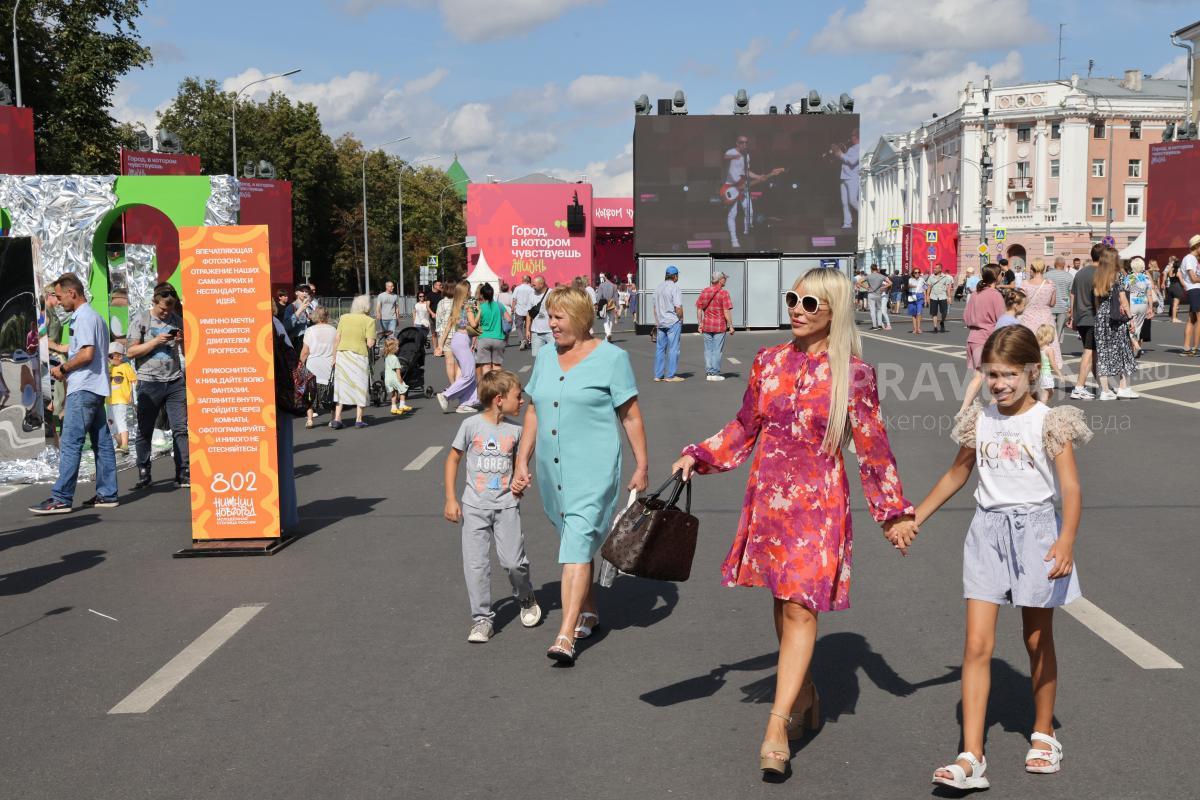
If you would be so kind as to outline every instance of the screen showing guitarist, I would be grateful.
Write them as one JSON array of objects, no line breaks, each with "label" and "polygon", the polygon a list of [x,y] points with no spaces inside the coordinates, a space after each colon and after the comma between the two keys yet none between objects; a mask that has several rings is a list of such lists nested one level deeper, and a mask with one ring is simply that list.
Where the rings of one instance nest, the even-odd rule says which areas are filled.
[{"label": "screen showing guitarist", "polygon": [[782,173],[784,168],[777,168],[765,174],[757,174],[750,169],[749,136],[739,135],[735,141],[735,146],[725,152],[726,176],[721,192],[723,199],[729,206],[726,218],[727,228],[733,249],[742,247],[738,235],[737,217],[740,208],[742,212],[742,234],[747,237],[751,232],[754,222],[753,203],[750,188]]}]

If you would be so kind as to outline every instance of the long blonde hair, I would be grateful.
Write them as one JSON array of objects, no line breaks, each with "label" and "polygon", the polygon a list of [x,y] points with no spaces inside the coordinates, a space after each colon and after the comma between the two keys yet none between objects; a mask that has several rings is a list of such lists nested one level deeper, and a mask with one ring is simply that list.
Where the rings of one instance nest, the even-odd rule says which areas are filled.
[{"label": "long blonde hair", "polygon": [[1097,297],[1105,297],[1109,295],[1121,272],[1119,253],[1114,247],[1104,247],[1098,259],[1094,281],[1094,292]]},{"label": "long blonde hair", "polygon": [[810,293],[827,302],[832,313],[828,343],[828,360],[830,371],[830,399],[827,427],[821,448],[829,455],[836,455],[850,440],[852,431],[849,420],[850,370],[850,357],[861,357],[861,341],[854,323],[851,300],[852,284],[839,270],[824,268],[811,270],[796,281],[793,290],[798,294]]},{"label": "long blonde hair", "polygon": [[469,298],[470,290],[469,281],[461,280],[454,286],[451,310],[442,339],[443,342],[449,339],[457,329],[463,308]]}]

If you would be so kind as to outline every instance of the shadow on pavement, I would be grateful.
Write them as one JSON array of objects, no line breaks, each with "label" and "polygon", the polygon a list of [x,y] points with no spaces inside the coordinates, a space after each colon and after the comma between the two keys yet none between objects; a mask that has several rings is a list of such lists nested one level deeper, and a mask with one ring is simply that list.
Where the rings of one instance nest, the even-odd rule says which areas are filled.
[{"label": "shadow on pavement", "polygon": [[100,521],[100,515],[93,512],[83,514],[77,513],[51,520],[39,525],[29,525],[16,531],[0,534],[0,552],[91,525]]},{"label": "shadow on pavement", "polygon": [[306,450],[333,445],[338,440],[331,438],[324,438],[311,441],[298,443],[293,446],[293,453],[300,452]]},{"label": "shadow on pavement", "polygon": [[9,573],[0,577],[0,596],[9,596],[31,592],[61,577],[89,569],[103,562],[106,551],[100,550],[84,550],[62,556],[60,561]]},{"label": "shadow on pavement", "polygon": [[383,502],[386,498],[363,498],[348,496],[329,498],[313,501],[298,507],[300,523],[294,534],[300,539],[327,527],[336,522],[346,519],[370,514],[379,503]]},{"label": "shadow on pavement", "polygon": [[65,606],[49,610],[42,615],[28,622],[10,629],[0,634],[1,639],[11,634],[29,627],[49,617],[66,613],[73,610],[74,606]]}]

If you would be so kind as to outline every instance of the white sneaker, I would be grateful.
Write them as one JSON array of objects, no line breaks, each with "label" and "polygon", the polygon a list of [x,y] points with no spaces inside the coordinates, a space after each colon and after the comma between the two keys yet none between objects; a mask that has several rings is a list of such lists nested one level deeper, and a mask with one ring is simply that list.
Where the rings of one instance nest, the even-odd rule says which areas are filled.
[{"label": "white sneaker", "polygon": [[1115,400],[1119,397],[1117,393],[1109,390],[1102,390],[1098,398],[1101,401],[1108,401]]},{"label": "white sneaker", "polygon": [[719,375],[711,375],[707,376],[706,380],[716,382],[725,381],[725,376],[717,374]]},{"label": "white sneaker", "polygon": [[493,634],[493,623],[487,620],[479,620],[472,625],[468,637],[468,642],[473,643],[485,643],[489,641]]},{"label": "white sneaker", "polygon": [[1119,388],[1116,392],[1116,396],[1120,399],[1138,399],[1140,396],[1130,388]]},{"label": "white sneaker", "polygon": [[1095,395],[1090,390],[1085,387],[1076,387],[1070,394],[1071,399],[1080,400],[1095,400]]},{"label": "white sneaker", "polygon": [[520,621],[524,627],[530,628],[535,626],[542,620],[543,614],[542,610],[536,600],[535,596],[531,594],[526,600],[521,601]]},{"label": "white sneaker", "polygon": [[456,413],[461,414],[470,414],[477,413],[479,409],[469,405],[465,404],[461,404],[456,408]]},{"label": "white sneaker", "polygon": [[449,403],[446,397],[443,393],[437,393],[435,397],[443,413],[449,413],[450,409],[449,407]]}]

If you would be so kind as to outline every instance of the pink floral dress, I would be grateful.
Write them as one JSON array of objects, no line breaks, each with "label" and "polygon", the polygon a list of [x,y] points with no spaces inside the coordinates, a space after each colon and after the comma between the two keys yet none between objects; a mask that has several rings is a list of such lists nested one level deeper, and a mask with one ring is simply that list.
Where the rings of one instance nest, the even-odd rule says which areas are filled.
[{"label": "pink floral dress", "polygon": [[[849,504],[849,486],[841,452],[832,457],[820,449],[828,421],[830,372],[827,354],[809,355],[788,343],[758,351],[740,412],[734,420],[706,441],[686,447],[683,453],[697,459],[696,472],[704,474],[735,469],[755,450],[737,533],[722,568],[724,586],[768,586],[774,597],[793,601],[817,611],[848,609],[852,554],[852,525]],[[874,368],[861,360],[851,357],[849,415],[862,485],[872,515],[878,523],[914,513],[912,505],[905,499],[880,409]]]}]

